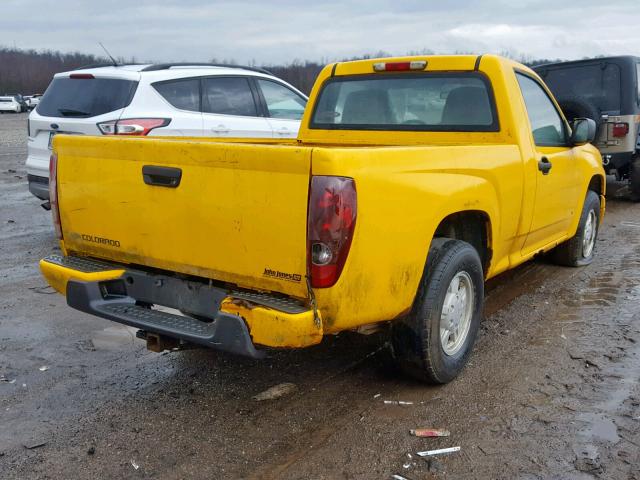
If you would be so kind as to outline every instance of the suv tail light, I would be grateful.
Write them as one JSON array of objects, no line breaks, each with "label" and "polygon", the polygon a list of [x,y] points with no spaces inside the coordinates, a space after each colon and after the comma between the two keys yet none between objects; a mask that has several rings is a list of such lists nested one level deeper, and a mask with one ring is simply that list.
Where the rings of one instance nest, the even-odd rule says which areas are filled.
[{"label": "suv tail light", "polygon": [[312,287],[317,288],[330,287],[334,285],[339,278],[348,255],[354,231],[357,210],[356,205],[356,192],[354,180],[350,178],[333,176],[312,176],[309,197],[307,247],[308,268]]},{"label": "suv tail light", "polygon": [[613,137],[622,137],[626,136],[629,132],[629,124],[627,123],[615,123],[613,126],[612,133]]},{"label": "suv tail light", "polygon": [[171,118],[135,118],[131,119],[122,119],[99,123],[97,125],[101,132],[105,135],[122,135],[145,136],[153,129],[166,126],[171,122]]},{"label": "suv tail light", "polygon": [[58,204],[57,177],[57,154],[53,153],[50,157],[49,172],[50,173],[49,180],[49,193],[50,199],[49,199],[55,232],[58,239],[62,240],[62,232]]}]

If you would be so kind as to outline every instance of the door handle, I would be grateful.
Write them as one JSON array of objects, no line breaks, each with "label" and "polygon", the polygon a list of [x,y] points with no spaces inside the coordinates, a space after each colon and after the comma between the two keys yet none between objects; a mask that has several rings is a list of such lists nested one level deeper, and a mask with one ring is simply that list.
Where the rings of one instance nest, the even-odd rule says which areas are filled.
[{"label": "door handle", "polygon": [[216,127],[213,127],[212,130],[216,133],[229,133],[230,131],[230,129],[225,125],[221,124]]},{"label": "door handle", "polygon": [[155,166],[156,165],[145,165],[142,169],[143,179],[145,184],[153,186],[158,186],[172,188],[177,188],[180,184],[182,172],[179,168]]},{"label": "door handle", "polygon": [[552,167],[552,164],[545,155],[538,161],[538,169],[545,175],[549,174],[550,171]]},{"label": "door handle", "polygon": [[290,130],[288,128],[284,127],[277,130],[276,133],[280,135],[286,135],[290,134]]}]

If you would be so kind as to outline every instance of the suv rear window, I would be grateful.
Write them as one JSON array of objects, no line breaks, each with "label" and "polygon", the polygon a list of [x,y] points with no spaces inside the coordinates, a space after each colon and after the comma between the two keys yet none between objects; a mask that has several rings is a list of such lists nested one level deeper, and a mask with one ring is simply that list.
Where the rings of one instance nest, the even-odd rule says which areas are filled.
[{"label": "suv rear window", "polygon": [[602,112],[619,112],[621,108],[620,94],[621,90],[620,69],[618,65],[607,63],[603,65],[598,63],[559,68],[550,68],[546,70],[539,70],[543,79],[559,102],[569,98],[580,98],[594,105]]},{"label": "suv rear window", "polygon": [[485,77],[477,73],[437,73],[396,75],[366,75],[331,79],[323,87],[318,98],[310,127],[320,129],[368,130],[449,131],[498,131],[498,121],[491,87]]},{"label": "suv rear window", "polygon": [[100,115],[124,108],[130,103],[137,87],[138,82],[130,80],[105,78],[84,78],[80,79],[65,77],[54,78],[35,110],[41,115],[52,117],[65,117],[86,118]]}]

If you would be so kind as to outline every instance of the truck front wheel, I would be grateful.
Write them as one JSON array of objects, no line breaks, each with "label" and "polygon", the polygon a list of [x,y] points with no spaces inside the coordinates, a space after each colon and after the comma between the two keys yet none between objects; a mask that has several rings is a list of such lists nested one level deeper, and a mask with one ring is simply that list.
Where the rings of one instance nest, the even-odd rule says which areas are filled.
[{"label": "truck front wheel", "polygon": [[596,241],[600,222],[600,200],[599,196],[596,192],[589,190],[586,197],[578,226],[577,232],[574,237],[556,247],[553,253],[555,262],[561,265],[576,267],[590,264],[593,260]]},{"label": "truck front wheel", "polygon": [[448,383],[458,375],[469,359],[477,334],[481,317],[484,297],[484,280],[482,264],[477,250],[466,242],[447,238],[437,238],[432,241],[424,274],[411,312],[407,317],[395,321],[392,326],[392,342],[393,354],[401,368],[410,375],[428,383]]}]

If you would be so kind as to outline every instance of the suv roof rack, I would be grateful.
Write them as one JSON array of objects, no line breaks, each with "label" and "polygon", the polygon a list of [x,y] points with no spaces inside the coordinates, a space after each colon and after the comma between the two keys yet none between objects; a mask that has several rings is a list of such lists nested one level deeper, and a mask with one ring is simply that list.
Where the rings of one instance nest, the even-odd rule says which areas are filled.
[{"label": "suv roof rack", "polygon": [[144,65],[146,64],[136,63],[119,64],[115,65],[112,63],[97,63],[95,64],[90,64],[82,66],[72,69],[72,71],[87,69],[97,68],[112,67],[132,66],[139,65]]},{"label": "suv roof rack", "polygon": [[272,73],[262,68],[239,65],[229,64],[206,63],[190,62],[184,62],[180,63],[166,63],[154,64],[146,67],[141,70],[143,72],[164,70],[169,69],[173,67],[190,67],[194,66],[197,67],[201,66],[234,68],[241,69],[272,75]]}]

